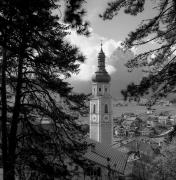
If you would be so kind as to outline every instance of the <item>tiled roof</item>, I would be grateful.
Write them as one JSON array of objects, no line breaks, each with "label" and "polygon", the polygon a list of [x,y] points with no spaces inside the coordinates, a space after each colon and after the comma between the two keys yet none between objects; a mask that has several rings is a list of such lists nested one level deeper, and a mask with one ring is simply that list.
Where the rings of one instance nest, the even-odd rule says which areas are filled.
[{"label": "tiled roof", "polygon": [[138,151],[142,153],[150,156],[151,156],[154,152],[155,154],[154,149],[158,147],[156,144],[152,144],[148,142],[147,144],[147,142],[143,142],[139,140],[135,140],[133,141],[132,141],[125,145],[124,146],[130,150],[128,151]]},{"label": "tiled roof", "polygon": [[128,159],[128,155],[126,153],[122,152],[121,153],[118,149],[107,146],[101,143],[99,143],[95,141],[89,139],[88,142],[88,143],[92,144],[91,148],[89,149],[85,155],[85,157],[89,160],[101,165],[105,167],[107,167],[108,163],[108,159],[107,161],[108,157],[110,160],[109,162],[110,168],[116,171],[121,174],[124,174],[125,167]]}]

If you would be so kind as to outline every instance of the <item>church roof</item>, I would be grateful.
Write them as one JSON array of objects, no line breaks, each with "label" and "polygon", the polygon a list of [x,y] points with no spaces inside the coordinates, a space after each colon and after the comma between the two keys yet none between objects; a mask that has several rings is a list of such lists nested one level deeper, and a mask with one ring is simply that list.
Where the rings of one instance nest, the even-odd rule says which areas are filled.
[{"label": "church roof", "polygon": [[106,83],[110,82],[111,78],[109,74],[107,72],[105,66],[105,55],[102,48],[102,43],[101,45],[101,49],[98,55],[98,69],[93,76],[92,79],[93,82],[106,82]]},{"label": "church roof", "polygon": [[107,167],[108,163],[108,158],[109,160],[109,164],[111,169],[116,171],[121,174],[124,174],[125,169],[128,158],[128,155],[125,153],[120,151],[116,148],[113,148],[109,146],[103,144],[90,139],[87,139],[88,143],[92,144],[90,149],[89,149],[85,155],[86,158],[91,161],[95,162],[95,163],[105,167]]},{"label": "church roof", "polygon": [[92,77],[92,81],[95,82],[108,82],[106,83],[110,82],[111,79],[109,75],[106,71],[100,72],[102,71],[99,71],[95,72],[95,73]]}]

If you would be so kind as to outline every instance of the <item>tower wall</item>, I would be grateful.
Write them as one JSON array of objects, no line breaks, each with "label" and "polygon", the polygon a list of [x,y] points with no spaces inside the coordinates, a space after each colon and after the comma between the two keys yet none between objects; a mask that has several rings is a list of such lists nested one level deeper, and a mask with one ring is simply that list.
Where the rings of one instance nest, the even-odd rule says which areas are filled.
[{"label": "tower wall", "polygon": [[[113,130],[112,113],[112,109],[110,91],[110,84],[108,83],[93,83],[92,86],[92,97],[90,101],[90,138],[96,141],[100,142],[104,144],[112,144],[113,134]],[[101,91],[99,91],[99,88],[101,88]]]},{"label": "tower wall", "polygon": [[97,70],[92,78],[92,97],[90,100],[90,138],[94,140],[102,143],[107,145],[111,145],[112,144],[113,136],[113,128],[112,113],[112,109],[110,91],[110,82],[111,78],[106,70],[105,65],[105,55],[102,49],[102,43],[100,52],[98,56],[98,70]]}]

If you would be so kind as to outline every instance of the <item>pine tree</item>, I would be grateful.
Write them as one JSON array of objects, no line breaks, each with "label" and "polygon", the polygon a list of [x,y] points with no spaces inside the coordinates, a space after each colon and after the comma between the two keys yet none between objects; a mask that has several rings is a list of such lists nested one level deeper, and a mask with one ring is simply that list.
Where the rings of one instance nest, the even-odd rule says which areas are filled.
[{"label": "pine tree", "polygon": [[[123,44],[126,49],[142,46],[153,41],[158,45],[157,48],[145,51],[137,55],[126,64],[129,69],[132,70],[135,68],[142,67],[146,70],[147,68],[148,79],[150,82],[148,87],[153,89],[154,94],[153,97],[166,96],[168,93],[175,92],[176,80],[175,82],[176,66],[175,58],[176,42],[176,38],[175,34],[176,24],[175,17],[176,19],[176,2],[173,0],[161,0],[155,1],[137,0],[133,1],[129,0],[115,0],[108,3],[106,9],[102,15],[99,16],[106,20],[110,20],[117,15],[120,10],[123,9],[125,13],[135,16],[139,14],[145,10],[145,3],[152,3],[153,7],[156,11],[156,15],[152,18],[148,19],[144,19],[139,26],[135,31],[130,32]],[[140,84],[142,89],[144,84]]]},{"label": "pine tree", "polygon": [[[82,18],[85,13],[84,9],[82,8],[83,0],[69,0],[65,2],[65,9],[64,18],[67,25],[65,25],[61,22],[61,18],[53,12],[59,9],[60,0],[25,0],[2,0],[0,3],[0,32],[1,62],[1,118],[2,140],[3,172],[4,180],[14,180],[16,176],[21,179],[26,179],[26,176],[36,179],[51,179],[55,177],[63,177],[66,179],[73,174],[67,167],[69,161],[79,165],[84,164],[83,154],[86,149],[86,144],[84,141],[84,135],[77,121],[77,117],[81,114],[87,113],[86,100],[86,95],[80,94],[74,94],[70,85],[66,82],[66,78],[70,77],[73,73],[79,73],[79,63],[84,61],[84,56],[80,53],[78,49],[64,39],[69,32],[70,27],[75,28],[78,33],[88,35],[88,23],[83,21]],[[42,124],[43,120],[48,121],[49,125]]]}]

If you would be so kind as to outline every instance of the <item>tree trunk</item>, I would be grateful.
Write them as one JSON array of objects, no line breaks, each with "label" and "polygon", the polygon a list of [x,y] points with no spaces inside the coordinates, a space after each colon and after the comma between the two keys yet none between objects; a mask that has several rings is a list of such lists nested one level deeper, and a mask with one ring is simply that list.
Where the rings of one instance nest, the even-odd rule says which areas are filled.
[{"label": "tree trunk", "polygon": [[21,102],[20,104],[21,97],[22,79],[23,60],[23,59],[21,55],[20,55],[19,59],[18,70],[17,84],[16,89],[15,102],[13,110],[13,115],[11,125],[9,141],[9,155],[8,153],[9,159],[9,163],[8,165],[9,169],[8,176],[8,180],[15,180],[15,171],[16,155],[17,137],[17,132],[19,120],[20,108]]},{"label": "tree trunk", "polygon": [[2,68],[1,73],[2,77],[1,82],[1,93],[2,109],[2,118],[1,123],[2,130],[1,128],[2,136],[2,156],[3,172],[3,178],[4,180],[8,180],[7,175],[7,156],[8,158],[7,153],[7,101],[6,94],[7,96],[6,87],[6,70],[7,64],[6,49],[2,47]]}]

